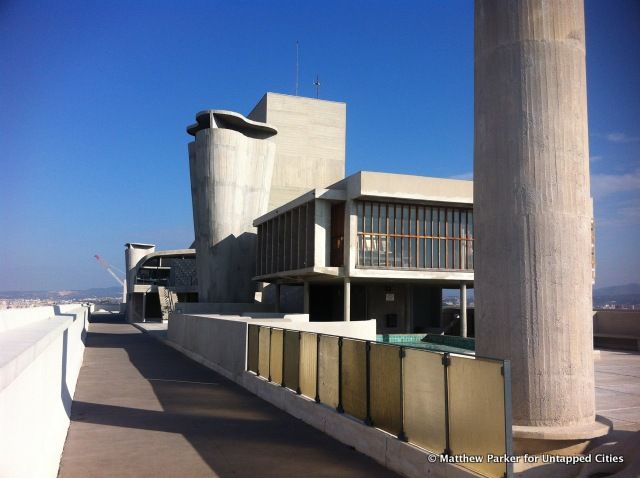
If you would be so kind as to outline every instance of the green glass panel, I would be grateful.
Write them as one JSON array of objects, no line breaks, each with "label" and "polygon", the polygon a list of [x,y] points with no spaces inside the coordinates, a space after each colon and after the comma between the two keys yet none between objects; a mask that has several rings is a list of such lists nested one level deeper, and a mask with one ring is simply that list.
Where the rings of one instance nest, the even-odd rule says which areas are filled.
[{"label": "green glass panel", "polygon": [[300,390],[302,394],[310,398],[315,398],[316,394],[317,366],[317,334],[313,333],[301,332],[300,349]]},{"label": "green glass panel", "polygon": [[444,368],[442,364],[442,356],[436,353],[414,349],[405,349],[405,356],[403,366],[403,380],[404,430],[409,442],[418,446],[436,453],[442,453],[446,447],[445,383],[444,378]]},{"label": "green glass panel", "polygon": [[270,347],[270,327],[260,327],[259,336],[259,362],[258,367],[259,375],[268,379],[269,375]]},{"label": "green glass panel", "polygon": [[260,327],[256,325],[248,325],[248,346],[247,369],[256,373],[258,372],[259,350],[259,331]]},{"label": "green glass panel", "polygon": [[342,404],[345,412],[364,421],[367,415],[366,396],[366,342],[350,339],[343,339],[342,352],[342,375],[341,379],[342,397]]},{"label": "green glass panel", "polygon": [[283,329],[272,329],[271,335],[270,352],[270,380],[277,384],[282,384],[283,368]]},{"label": "green glass panel", "polygon": [[502,477],[506,471],[505,463],[487,463],[486,454],[502,455],[506,453],[504,378],[501,372],[502,363],[493,361],[456,356],[452,356],[448,370],[450,447],[453,455],[485,455],[484,463],[469,463],[464,466],[489,477]]},{"label": "green glass panel", "polygon": [[300,345],[300,332],[297,331],[285,330],[284,335],[284,372],[283,381],[285,386],[295,391],[299,390],[299,367]]},{"label": "green glass panel", "polygon": [[319,396],[321,403],[334,408],[338,407],[339,399],[338,395],[339,377],[339,362],[338,353],[339,355],[338,337],[328,336],[321,335],[320,340],[320,347],[319,352],[320,356],[319,365]]},{"label": "green glass panel", "polygon": [[370,398],[371,416],[374,426],[398,436],[402,430],[402,404],[401,379],[402,367],[399,346],[376,344],[372,343],[370,351]]}]

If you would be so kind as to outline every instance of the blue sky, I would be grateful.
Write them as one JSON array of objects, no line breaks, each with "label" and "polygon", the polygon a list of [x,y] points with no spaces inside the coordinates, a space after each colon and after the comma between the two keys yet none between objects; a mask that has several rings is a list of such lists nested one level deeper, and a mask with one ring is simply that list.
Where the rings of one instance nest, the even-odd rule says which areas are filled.
[{"label": "blue sky", "polygon": [[[91,257],[97,252],[122,270],[124,242],[153,242],[163,249],[189,246],[193,236],[185,127],[202,108],[222,108],[247,113],[266,90],[292,94],[295,82],[295,40],[300,42],[300,94],[314,97],[314,75],[321,76],[321,98],[347,102],[347,174],[363,169],[447,177],[469,177],[473,159],[473,5],[471,0],[398,2],[135,1],[0,1],[0,290],[71,289],[116,285]],[[597,228],[598,287],[640,281],[640,53],[640,3],[635,0],[586,0],[589,117],[592,182]]]}]

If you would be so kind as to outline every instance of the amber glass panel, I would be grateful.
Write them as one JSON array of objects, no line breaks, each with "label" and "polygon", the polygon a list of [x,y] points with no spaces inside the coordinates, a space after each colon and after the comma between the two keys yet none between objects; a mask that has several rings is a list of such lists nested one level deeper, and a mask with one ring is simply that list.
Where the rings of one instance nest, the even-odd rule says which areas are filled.
[{"label": "amber glass panel", "polygon": [[374,425],[397,436],[402,430],[402,419],[401,368],[400,347],[391,345],[371,344],[370,357],[370,395],[371,417]]},{"label": "amber glass panel", "polygon": [[413,349],[405,349],[405,355],[403,367],[404,430],[409,442],[436,453],[442,453],[446,447],[445,383],[444,378],[444,368],[442,364],[442,356],[435,353]]},{"label": "amber glass panel", "polygon": [[258,372],[259,350],[259,326],[255,325],[248,325],[248,348],[247,365],[247,369],[256,373]]},{"label": "amber glass panel", "polygon": [[267,378],[269,377],[270,346],[270,327],[261,327],[259,333],[259,362],[258,367],[260,376]]},{"label": "amber glass panel", "polygon": [[295,391],[297,391],[299,387],[299,367],[300,345],[300,332],[288,330],[285,330],[284,335],[284,375],[283,380],[285,386]]},{"label": "amber glass panel", "polygon": [[270,377],[271,381],[278,384],[282,384],[283,360],[283,329],[272,329],[271,335],[270,352]]},{"label": "amber glass panel", "polygon": [[338,395],[339,375],[339,356],[338,337],[327,336],[321,335],[320,340],[319,381],[319,396],[321,403],[334,408],[338,406],[339,399]]},{"label": "amber glass panel", "polygon": [[342,404],[345,412],[357,418],[364,420],[367,414],[366,399],[366,342],[349,339],[343,339],[342,354],[342,377],[341,381],[342,391]]},{"label": "amber glass panel", "polygon": [[[504,381],[501,372],[501,363],[491,361],[453,356],[448,370],[449,390],[449,411],[450,445],[453,454],[484,455],[488,454],[501,455],[506,453],[504,397]],[[502,477],[506,471],[506,464],[494,463],[487,463],[486,456],[484,462],[464,464],[468,468],[490,477]]]},{"label": "amber glass panel", "polygon": [[303,395],[314,399],[316,395],[317,365],[317,334],[313,333],[301,332],[300,349],[300,390]]}]

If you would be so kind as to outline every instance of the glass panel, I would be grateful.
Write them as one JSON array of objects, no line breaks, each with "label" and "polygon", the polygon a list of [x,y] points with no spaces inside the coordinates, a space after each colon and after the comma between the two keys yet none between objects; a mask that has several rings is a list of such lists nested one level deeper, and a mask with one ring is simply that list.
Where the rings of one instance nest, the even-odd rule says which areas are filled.
[{"label": "glass panel", "polygon": [[259,326],[255,325],[248,325],[248,348],[247,369],[256,373],[258,372],[259,352]]},{"label": "glass panel", "polygon": [[403,367],[404,423],[404,430],[409,442],[436,453],[442,453],[446,447],[446,427],[444,374],[442,355],[414,349],[405,349],[405,355]]},{"label": "glass panel", "polygon": [[438,233],[439,237],[443,237],[446,235],[445,232],[445,227],[446,223],[445,218],[445,209],[439,209],[438,229]]},{"label": "glass panel", "polygon": [[426,239],[426,254],[425,261],[426,265],[425,267],[429,268],[433,268],[432,261],[432,253],[433,243],[432,239]]},{"label": "glass panel", "polygon": [[[500,362],[452,356],[448,371],[450,446],[453,455],[484,455],[488,454],[501,455],[506,453],[505,440],[504,393],[504,385]],[[490,477],[502,477],[506,470],[505,464],[495,463],[486,463],[486,456],[483,463],[469,463],[464,466]]]},{"label": "glass panel", "polygon": [[453,235],[453,214],[451,209],[447,209],[447,222],[446,233],[447,237],[452,237]]},{"label": "glass panel", "polygon": [[388,207],[389,219],[389,233],[394,233],[395,231],[395,209],[393,205],[389,205]]},{"label": "glass panel", "polygon": [[385,266],[387,265],[386,260],[387,262],[387,238],[385,237],[381,237],[379,238],[380,258],[380,266]]},{"label": "glass panel", "polygon": [[299,388],[299,367],[300,345],[300,332],[287,330],[284,333],[284,375],[283,380],[285,386],[297,392]]},{"label": "glass panel", "polygon": [[389,261],[388,266],[390,267],[394,267],[395,265],[395,255],[394,257],[395,251],[395,238],[390,236],[389,240],[388,261]]},{"label": "glass panel", "polygon": [[387,233],[387,219],[386,214],[387,206],[383,204],[384,205],[380,205],[380,232],[383,233]]},{"label": "glass panel", "polygon": [[371,203],[365,203],[364,208],[364,231],[366,232],[370,232],[371,230]]},{"label": "glass panel", "polygon": [[346,413],[362,420],[366,419],[367,412],[366,399],[366,342],[349,339],[343,339],[342,352],[342,375],[341,379],[342,397],[342,405]]},{"label": "glass panel", "polygon": [[425,230],[426,235],[431,235],[432,233],[432,222],[431,224],[432,219],[431,215],[432,211],[432,208],[425,208],[425,222],[426,232]]},{"label": "glass panel", "polygon": [[364,238],[361,234],[358,237],[358,265],[364,265]]},{"label": "glass panel", "polygon": [[410,239],[410,267],[416,268],[417,266],[418,249],[417,248],[417,240],[415,237]]},{"label": "glass panel", "polygon": [[363,209],[363,203],[361,202],[357,202],[357,232],[362,233],[364,229],[363,228],[363,222],[364,218]]},{"label": "glass panel", "polygon": [[378,262],[379,257],[378,240],[378,236],[372,236],[372,266],[378,266],[379,264],[379,260]]},{"label": "glass panel", "polygon": [[397,205],[395,207],[395,214],[396,218],[395,223],[395,234],[401,234],[402,232],[402,225],[401,221],[402,217],[402,210],[401,206]]},{"label": "glass panel", "polygon": [[259,375],[268,379],[269,375],[270,347],[270,327],[260,327],[259,336],[259,362],[258,367]]},{"label": "glass panel", "polygon": [[446,252],[445,251],[446,241],[444,240],[439,240],[439,249],[440,253],[439,266],[441,268],[447,268],[446,263],[445,256]]},{"label": "glass panel", "polygon": [[426,256],[425,243],[425,239],[420,237],[419,241],[418,250],[419,256],[418,267],[423,268],[424,268],[428,267],[425,261]]},{"label": "glass panel", "polygon": [[339,360],[338,356],[339,350],[338,341],[338,337],[334,337],[321,335],[320,340],[319,381],[319,394],[320,402],[333,408],[337,408],[339,403],[338,391],[339,377]]},{"label": "glass panel", "polygon": [[370,353],[370,394],[371,416],[374,426],[398,436],[402,430],[402,418],[401,369],[400,347],[396,346],[377,344],[372,343]]},{"label": "glass panel", "polygon": [[402,239],[402,267],[409,267],[409,238],[406,238],[406,237]]},{"label": "glass panel", "polygon": [[315,399],[316,393],[317,351],[317,334],[313,333],[301,332],[300,347],[300,390],[302,394],[310,398]]},{"label": "glass panel", "polygon": [[410,211],[410,217],[409,232],[412,236],[417,234],[416,227],[417,223],[416,208],[415,206],[411,206]]},{"label": "glass panel", "polygon": [[277,384],[281,384],[283,375],[283,329],[272,329],[271,333],[270,354],[270,380]]},{"label": "glass panel", "polygon": [[404,206],[402,209],[402,234],[408,234],[409,232],[409,206]]},{"label": "glass panel", "polygon": [[379,229],[379,207],[378,203],[373,203],[372,210],[372,232],[378,233]]},{"label": "glass panel", "polygon": [[425,227],[425,222],[424,224],[425,218],[425,211],[424,207],[419,207],[418,210],[418,225],[417,227],[418,235],[424,235]]},{"label": "glass panel", "polygon": [[448,251],[447,254],[447,268],[451,269],[452,267],[453,269],[454,259],[454,241],[448,239],[447,244]]},{"label": "glass panel", "polygon": [[440,267],[439,262],[439,245],[440,241],[438,240],[433,240],[433,252],[432,259],[433,263],[432,267],[434,268],[438,268]]}]

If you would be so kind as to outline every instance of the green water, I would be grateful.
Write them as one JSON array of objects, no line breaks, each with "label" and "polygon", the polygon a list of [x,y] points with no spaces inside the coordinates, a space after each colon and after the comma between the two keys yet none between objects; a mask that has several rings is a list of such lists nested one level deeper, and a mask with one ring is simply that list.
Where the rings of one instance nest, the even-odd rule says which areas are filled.
[{"label": "green water", "polygon": [[433,336],[439,343],[422,341],[426,334],[385,334],[376,336],[376,341],[379,342],[424,349],[437,352],[461,353],[464,354],[474,353],[473,341],[459,337],[447,336]]}]

